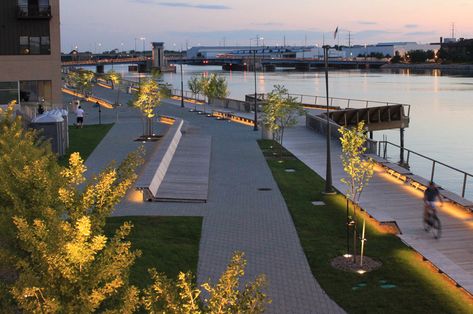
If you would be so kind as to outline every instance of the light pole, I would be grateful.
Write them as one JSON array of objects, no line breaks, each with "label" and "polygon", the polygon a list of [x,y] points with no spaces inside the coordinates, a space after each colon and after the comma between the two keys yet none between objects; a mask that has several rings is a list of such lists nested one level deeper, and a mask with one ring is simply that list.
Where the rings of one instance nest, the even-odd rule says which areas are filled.
[{"label": "light pole", "polygon": [[182,51],[182,47],[181,50],[181,56],[180,69],[181,87],[181,108],[184,108],[184,92],[183,73],[183,66],[182,61],[183,63],[182,57],[183,59]]},{"label": "light pole", "polygon": [[142,52],[143,58],[145,54],[145,43],[146,39],[145,37],[141,37],[140,39],[143,43],[143,47]]},{"label": "light pole", "polygon": [[257,82],[256,63],[256,50],[257,49],[253,50],[253,59],[254,77],[254,92],[255,90],[254,99],[254,131],[258,131],[257,111]]},{"label": "light pole", "polygon": [[324,52],[325,72],[326,94],[326,122],[327,126],[326,133],[326,175],[325,194],[333,194],[334,192],[332,185],[332,180],[331,157],[331,137],[330,130],[329,107],[329,87],[328,82],[329,84],[328,75],[328,55],[330,46],[325,45],[323,46]]}]

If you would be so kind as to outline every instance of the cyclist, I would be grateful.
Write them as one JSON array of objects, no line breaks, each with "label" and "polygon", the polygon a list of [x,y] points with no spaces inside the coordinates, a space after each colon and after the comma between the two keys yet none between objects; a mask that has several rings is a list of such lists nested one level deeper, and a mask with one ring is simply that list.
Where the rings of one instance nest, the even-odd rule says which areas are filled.
[{"label": "cyclist", "polygon": [[439,191],[433,181],[430,181],[428,186],[424,193],[424,220],[427,222],[431,211],[435,212],[437,209],[436,204],[435,204],[437,199],[442,204],[443,204],[443,200],[442,199]]}]

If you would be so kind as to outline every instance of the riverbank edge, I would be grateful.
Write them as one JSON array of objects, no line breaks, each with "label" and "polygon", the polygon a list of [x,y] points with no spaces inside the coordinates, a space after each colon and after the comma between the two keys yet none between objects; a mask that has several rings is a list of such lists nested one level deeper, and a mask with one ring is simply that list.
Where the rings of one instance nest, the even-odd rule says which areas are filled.
[{"label": "riverbank edge", "polygon": [[448,64],[426,63],[421,64],[386,64],[380,67],[383,69],[400,69],[421,70],[435,70],[452,71],[473,72],[473,64]]}]

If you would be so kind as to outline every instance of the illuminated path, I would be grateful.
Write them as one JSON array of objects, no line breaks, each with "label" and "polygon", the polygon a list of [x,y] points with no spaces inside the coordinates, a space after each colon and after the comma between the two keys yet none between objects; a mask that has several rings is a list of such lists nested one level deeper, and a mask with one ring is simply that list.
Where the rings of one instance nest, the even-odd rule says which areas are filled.
[{"label": "illuminated path", "polygon": [[[438,214],[442,224],[442,234],[441,239],[435,240],[430,233],[426,233],[422,227],[422,214],[423,210],[422,193],[385,173],[381,168],[377,167],[373,178],[363,192],[360,203],[361,207],[377,220],[381,222],[395,221],[402,232],[399,236],[404,242],[422,255],[471,294],[473,294],[473,214],[445,203]],[[284,146],[308,166],[320,175],[325,178],[326,168],[326,146],[325,137],[307,128],[301,123],[298,127],[285,130]],[[332,161],[333,185],[340,191],[346,191],[346,186],[339,181],[344,175],[340,158],[341,148],[339,144],[332,141]],[[369,256],[369,241],[367,250]]]},{"label": "illuminated path", "polygon": [[[133,193],[129,193],[113,214],[119,216],[204,216],[200,244],[197,282],[202,282],[210,278],[215,282],[225,269],[234,251],[239,250],[244,252],[248,262],[245,279],[252,279],[262,272],[267,276],[269,287],[267,292],[273,303],[268,306],[268,313],[345,313],[342,309],[325,294],[312,274],[288,209],[262,153],[256,141],[259,137],[259,132],[253,132],[251,128],[245,125],[227,122],[201,116],[178,107],[179,102],[171,101],[159,108],[159,113],[183,118],[203,133],[212,136],[212,145],[208,202],[203,204],[179,203],[137,202],[133,197]],[[136,148],[137,143],[130,141],[132,137],[141,134],[141,120],[131,108],[121,108],[119,121],[110,131],[91,155],[86,162],[87,167],[94,171],[101,170],[111,158],[119,161],[130,151]],[[110,99],[115,93],[105,89],[96,89],[99,97]],[[90,114],[87,120],[94,121],[97,110],[89,109]],[[259,191],[258,188],[269,188],[271,191]],[[125,103],[129,95],[124,97]]]}]

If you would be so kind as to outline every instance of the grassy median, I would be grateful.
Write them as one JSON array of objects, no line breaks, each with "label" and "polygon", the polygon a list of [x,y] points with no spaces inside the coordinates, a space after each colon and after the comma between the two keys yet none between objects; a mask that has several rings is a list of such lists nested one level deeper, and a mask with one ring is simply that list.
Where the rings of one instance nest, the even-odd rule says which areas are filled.
[{"label": "grassy median", "polygon": [[143,288],[150,284],[151,280],[148,271],[149,268],[155,268],[160,272],[164,273],[170,278],[175,279],[180,271],[184,272],[191,271],[195,276],[197,271],[198,256],[202,222],[202,217],[133,217],[111,217],[107,219],[106,234],[110,234],[126,221],[132,222],[133,226],[132,232],[128,238],[131,241],[133,249],[137,249],[142,251],[142,256],[137,259],[131,270],[130,279],[131,284]]},{"label": "grassy median", "polygon": [[[290,211],[302,245],[314,276],[329,296],[349,313],[473,313],[473,300],[443,276],[439,274],[415,252],[402,243],[398,237],[381,229],[375,221],[367,219],[367,232],[366,255],[383,263],[382,268],[363,275],[336,270],[329,264],[333,258],[344,254],[346,250],[346,210],[344,198],[339,194],[332,196],[323,196],[324,180],[304,164],[286,151],[282,150],[283,158],[275,158],[274,153],[281,155],[281,148],[272,141],[260,141],[259,143]],[[313,206],[312,201],[325,201],[326,206]],[[287,173],[285,169],[295,169],[295,173]]]},{"label": "grassy median", "polygon": [[105,136],[111,128],[112,128],[113,124],[102,124],[100,125],[84,125],[83,128],[77,128],[74,126],[69,126],[69,140],[70,146],[65,156],[60,157],[58,161],[60,165],[67,166],[70,154],[74,152],[79,152],[82,158],[86,160],[100,142]]}]

